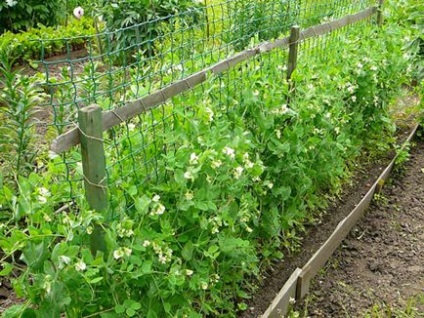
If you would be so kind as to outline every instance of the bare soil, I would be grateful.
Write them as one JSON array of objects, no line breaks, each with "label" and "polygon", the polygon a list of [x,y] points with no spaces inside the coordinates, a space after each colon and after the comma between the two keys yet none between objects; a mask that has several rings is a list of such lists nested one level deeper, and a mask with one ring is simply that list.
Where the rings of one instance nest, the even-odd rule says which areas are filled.
[{"label": "bare soil", "polygon": [[[384,308],[406,308],[410,299],[419,295],[424,296],[424,142],[420,141],[411,151],[410,159],[375,198],[372,204],[364,217],[354,228],[322,272],[312,283],[310,300],[306,306],[309,317],[364,317],[364,313],[369,313],[374,305]],[[424,303],[419,301],[416,305],[416,313],[409,317],[424,317]],[[391,314],[386,317],[396,317]]]}]

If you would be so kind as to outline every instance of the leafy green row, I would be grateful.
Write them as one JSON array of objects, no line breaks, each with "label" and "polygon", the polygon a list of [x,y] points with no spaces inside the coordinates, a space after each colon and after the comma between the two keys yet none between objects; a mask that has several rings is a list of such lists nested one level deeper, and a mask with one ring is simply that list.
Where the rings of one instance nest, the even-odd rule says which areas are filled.
[{"label": "leafy green row", "polygon": [[84,36],[91,37],[95,32],[92,19],[86,18],[79,20],[73,20],[67,26],[49,27],[41,26],[38,28],[33,28],[28,31],[16,34],[9,31],[0,36],[0,50],[7,52],[10,59],[20,63],[30,63],[34,60],[38,60],[66,53],[72,51],[84,48],[87,40]]}]

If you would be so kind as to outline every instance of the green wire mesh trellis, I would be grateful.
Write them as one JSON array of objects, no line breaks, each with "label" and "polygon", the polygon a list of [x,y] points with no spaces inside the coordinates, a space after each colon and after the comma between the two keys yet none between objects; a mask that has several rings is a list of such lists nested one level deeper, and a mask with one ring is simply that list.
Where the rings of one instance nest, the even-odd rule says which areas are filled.
[{"label": "green wire mesh trellis", "polygon": [[[41,49],[41,62],[44,73],[42,86],[49,96],[43,106],[51,109],[51,132],[55,136],[75,127],[77,110],[94,102],[107,111],[123,106],[127,102],[140,98],[216,63],[257,43],[287,36],[292,25],[297,24],[304,28],[355,13],[376,4],[373,0],[227,0],[223,1],[210,1],[207,5],[169,17],[157,19],[117,30],[106,30],[91,36],[50,40],[39,40]],[[184,114],[189,112],[205,117],[205,110],[213,103],[215,109],[224,109],[229,117],[234,108],[243,103],[243,91],[256,86],[254,79],[265,77],[271,71],[269,61],[276,58],[281,61],[281,68],[276,71],[281,73],[281,86],[285,85],[285,65],[287,57],[287,51],[277,50],[254,59],[199,86],[170,100],[164,104],[108,131],[105,135],[107,162],[108,185],[116,195],[110,199],[114,210],[125,210],[134,195],[143,191],[143,184],[150,182],[159,183],[167,178],[166,163],[167,154],[173,152],[183,144],[171,136],[175,125],[184,125]],[[61,155],[65,173],[63,182],[68,182],[70,200],[76,196],[82,186],[82,176],[79,151],[70,151]],[[328,35],[303,41],[300,58],[312,54],[325,56],[326,46],[331,45],[344,30],[339,30]],[[48,57],[49,47],[61,43],[65,49],[65,55],[52,58]],[[83,44],[83,49],[75,51],[75,43]],[[154,34],[149,34],[149,30],[155,30]]]}]

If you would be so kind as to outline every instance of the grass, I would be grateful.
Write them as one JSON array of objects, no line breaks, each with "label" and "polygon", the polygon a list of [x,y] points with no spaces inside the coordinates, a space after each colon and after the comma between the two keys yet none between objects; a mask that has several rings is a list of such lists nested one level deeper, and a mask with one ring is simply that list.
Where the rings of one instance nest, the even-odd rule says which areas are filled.
[{"label": "grass", "polygon": [[415,318],[424,317],[424,291],[418,295],[408,298],[405,305],[401,308],[387,304],[375,304],[370,310],[365,313],[364,318],[389,318],[393,317],[402,318]]}]

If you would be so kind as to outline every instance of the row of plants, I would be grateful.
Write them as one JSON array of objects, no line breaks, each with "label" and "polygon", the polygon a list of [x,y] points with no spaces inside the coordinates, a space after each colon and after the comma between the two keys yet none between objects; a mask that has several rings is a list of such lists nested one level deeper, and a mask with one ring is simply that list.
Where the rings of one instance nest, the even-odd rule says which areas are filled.
[{"label": "row of plants", "polygon": [[35,67],[38,60],[48,58],[53,56],[72,52],[86,47],[87,43],[95,32],[92,19],[83,17],[80,21],[76,20],[71,21],[67,26],[50,27],[42,26],[30,29],[29,31],[16,34],[8,31],[0,35],[0,50],[8,54],[8,58],[16,63],[22,64],[27,63]]},{"label": "row of plants", "polygon": [[[38,317],[57,317],[64,313],[70,317],[98,316],[103,317],[200,317],[207,316],[234,317],[238,311],[246,309],[244,301],[255,288],[261,273],[272,261],[296,250],[306,223],[312,222],[353,173],[355,160],[364,152],[373,153],[386,150],[395,128],[388,114],[389,104],[407,78],[406,70],[412,56],[403,56],[403,35],[395,25],[390,24],[379,30],[370,26],[353,29],[328,43],[326,57],[313,55],[314,51],[302,51],[293,80],[296,84],[296,93],[288,105],[289,85],[283,78],[285,54],[268,54],[222,76],[210,78],[206,84],[135,120],[109,134],[107,153],[111,217],[90,210],[83,198],[82,185],[72,188],[75,203],[65,206],[63,201],[70,193],[69,175],[81,177],[80,165],[63,165],[62,158],[48,159],[47,153],[40,153],[36,159],[38,173],[22,174],[13,181],[1,179],[0,201],[4,222],[0,228],[1,266],[0,275],[11,277],[15,293],[25,301],[7,310],[5,317],[33,316]],[[108,254],[92,255],[89,246],[90,234],[97,225],[104,226]],[[99,87],[108,87],[111,79],[105,76],[96,86],[84,87],[87,96],[108,109],[113,93],[103,99],[95,95]],[[145,182],[151,172],[144,169],[143,164],[154,159],[157,173],[167,176]],[[17,97],[11,95],[2,96],[2,105],[10,104]],[[148,118],[163,118],[162,128],[151,131],[156,120]],[[33,104],[27,97],[31,91],[22,91],[20,102]],[[144,87],[130,86],[128,95]],[[66,156],[78,159],[78,153],[73,151]],[[21,78],[11,74],[11,81]]]}]

